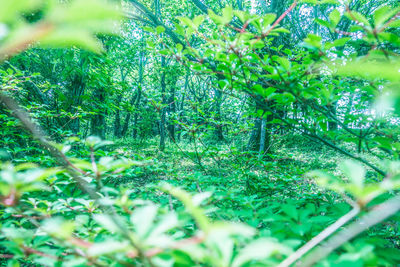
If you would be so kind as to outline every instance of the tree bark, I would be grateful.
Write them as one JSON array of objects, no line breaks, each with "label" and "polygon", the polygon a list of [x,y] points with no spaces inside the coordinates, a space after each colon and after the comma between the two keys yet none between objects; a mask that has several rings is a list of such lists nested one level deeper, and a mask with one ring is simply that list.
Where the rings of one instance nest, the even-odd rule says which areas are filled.
[{"label": "tree bark", "polygon": [[[121,137],[121,123],[120,114],[120,110],[121,109],[117,108],[115,113],[114,128],[114,136],[118,138],[119,137]],[[122,99],[122,95],[119,95],[117,99],[117,101],[116,105],[119,106]]]},{"label": "tree bark", "polygon": [[[168,106],[168,110],[169,116],[170,118],[174,116],[176,111],[175,98],[175,86],[171,86],[170,93],[169,101]],[[174,120],[169,119],[167,130],[168,130],[170,139],[173,141],[175,141],[175,123],[172,121]]]},{"label": "tree bark", "polygon": [[[103,108],[99,107],[98,107],[95,115],[92,117],[91,122],[91,135],[97,136],[103,139],[105,138],[105,133],[106,125],[105,116],[106,112],[101,109]],[[100,88],[97,90],[95,90],[94,98],[97,102],[97,105],[104,103],[105,99],[105,92],[104,88]]]},{"label": "tree bark", "polygon": [[261,125],[260,132],[261,130],[260,137],[259,156],[259,160],[260,159],[263,157],[266,147],[266,137],[267,131],[266,126],[267,120],[266,118],[262,118],[261,123]]},{"label": "tree bark", "polygon": [[161,87],[162,105],[163,105],[160,110],[160,122],[159,126],[160,136],[160,140],[159,149],[164,152],[165,146],[165,128],[166,114],[166,110],[164,106],[165,104],[165,98],[166,84],[165,80],[166,76],[166,70],[165,72],[166,64],[165,57],[161,57],[161,67],[162,71],[161,78]]},{"label": "tree bark", "polygon": [[216,89],[215,92],[215,119],[217,124],[215,126],[215,134],[218,141],[222,141],[226,139],[224,139],[223,130],[223,126],[221,122],[221,117],[222,119],[221,113],[222,97],[222,93],[220,90]]},{"label": "tree bark", "polygon": [[[250,136],[247,147],[247,150],[252,151],[257,151],[260,153],[264,154],[269,147],[270,145],[270,136],[271,138],[270,131],[270,127],[268,127],[268,122],[272,119],[272,115],[267,115],[264,119],[262,118],[255,118],[254,128],[253,129]],[[256,110],[263,110],[264,115],[266,111],[258,104],[256,104]],[[264,127],[263,126],[263,122],[265,122]]]}]

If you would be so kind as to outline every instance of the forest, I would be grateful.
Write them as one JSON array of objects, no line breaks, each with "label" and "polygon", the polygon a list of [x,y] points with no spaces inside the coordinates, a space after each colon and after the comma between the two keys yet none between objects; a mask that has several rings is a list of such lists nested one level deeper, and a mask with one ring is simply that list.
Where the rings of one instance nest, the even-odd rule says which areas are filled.
[{"label": "forest", "polygon": [[18,267],[23,266],[114,266],[173,267],[206,266],[227,267],[352,266],[400,266],[400,89],[400,1],[394,0],[0,0],[0,266]]}]

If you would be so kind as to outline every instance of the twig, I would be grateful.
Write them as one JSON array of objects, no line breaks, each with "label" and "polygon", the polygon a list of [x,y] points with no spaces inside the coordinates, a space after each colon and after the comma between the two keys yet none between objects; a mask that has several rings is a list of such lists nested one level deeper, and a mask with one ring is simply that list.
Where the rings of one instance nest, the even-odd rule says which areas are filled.
[{"label": "twig", "polygon": [[12,115],[20,121],[22,125],[53,157],[57,159],[58,163],[62,165],[76,182],[83,192],[85,192],[93,199],[97,202],[102,211],[109,215],[114,224],[117,226],[123,235],[138,252],[139,257],[145,262],[148,262],[150,266],[154,266],[151,260],[145,256],[143,249],[137,244],[129,230],[125,227],[116,214],[116,212],[112,206],[107,206],[101,202],[99,194],[89,186],[91,185],[81,178],[81,174],[87,174],[75,166],[67,159],[65,155],[52,144],[52,142],[47,139],[46,136],[39,126],[33,122],[28,114],[10,97],[0,91],[0,103],[10,110]]},{"label": "twig", "polygon": [[334,223],[320,233],[292,254],[286,259],[276,267],[288,267],[299,259],[305,254],[332,234],[345,224],[355,217],[360,211],[359,206],[355,206],[352,210],[340,218]]},{"label": "twig", "polygon": [[296,7],[297,3],[297,1],[294,1],[290,7],[276,20],[268,31],[264,34],[257,39],[259,39],[264,38],[269,35],[274,28]]},{"label": "twig", "polygon": [[308,256],[305,259],[302,263],[302,266],[306,267],[311,266],[315,263],[329,255],[333,251],[339,247],[344,243],[350,240],[367,229],[379,223],[384,220],[393,215],[400,210],[400,196],[396,196],[386,201],[375,208],[370,212],[363,216],[360,220],[353,223],[333,237],[324,244],[319,247],[315,250]]}]

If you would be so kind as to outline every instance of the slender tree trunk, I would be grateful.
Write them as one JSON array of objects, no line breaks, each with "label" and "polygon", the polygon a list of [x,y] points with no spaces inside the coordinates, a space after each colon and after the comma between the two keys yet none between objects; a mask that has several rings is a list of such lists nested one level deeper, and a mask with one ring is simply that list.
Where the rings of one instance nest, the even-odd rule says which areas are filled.
[{"label": "slender tree trunk", "polygon": [[[184,115],[184,106],[186,94],[189,82],[190,71],[191,70],[187,69],[185,77],[184,92],[183,90],[181,99],[180,103],[179,114],[179,119],[183,117]],[[181,136],[181,132],[180,129],[177,133],[177,140],[179,140],[180,142]]]},{"label": "slender tree trunk", "polygon": [[[131,112],[128,112],[125,117],[124,123],[122,128],[120,136],[123,137],[125,137],[128,130],[129,123],[131,118],[132,114]],[[138,93],[133,93],[133,94],[130,101],[130,105],[132,105],[136,102],[137,94]]]},{"label": "slender tree trunk", "polygon": [[[248,142],[247,149],[250,151],[256,151],[260,152],[260,148],[262,147],[263,149],[261,153],[264,153],[266,149],[269,149],[271,136],[270,133],[271,129],[268,127],[267,123],[271,120],[272,116],[270,115],[266,115],[268,116],[264,119],[260,118],[255,118],[255,120],[254,127],[252,131]],[[260,105],[256,104],[256,110],[262,110],[262,106],[261,108]],[[265,124],[263,128],[263,125],[263,121],[265,121]],[[264,109],[263,113],[264,115],[266,111]]]},{"label": "slender tree trunk", "polygon": [[266,118],[262,118],[261,125],[260,143],[259,150],[259,158],[260,160],[263,156],[266,148],[266,137],[267,131],[266,126],[267,120]]},{"label": "slender tree trunk", "polygon": [[[76,112],[76,107],[80,106],[82,102],[82,98],[81,98],[85,91],[86,85],[85,78],[85,73],[87,73],[89,64],[85,64],[86,60],[86,57],[83,57],[81,52],[80,56],[82,57],[80,63],[82,68],[82,70],[76,72],[72,79],[69,90],[70,96],[70,101],[71,99],[70,106],[66,109],[73,114]],[[69,126],[71,130],[74,134],[78,134],[80,130],[80,121],[79,116],[71,119]],[[87,68],[83,69],[84,65]]]},{"label": "slender tree trunk", "polygon": [[141,86],[142,85],[139,85],[135,107],[134,116],[133,128],[132,137],[136,139],[138,136],[138,130],[139,126],[138,125],[139,109],[141,98],[142,91]]},{"label": "slender tree trunk", "polygon": [[[338,123],[334,120],[332,119],[328,121],[328,127],[329,131],[334,131],[338,129]],[[335,104],[329,107],[330,113],[334,116],[336,116],[336,106]]]},{"label": "slender tree trunk", "polygon": [[223,131],[223,126],[221,122],[221,117],[222,119],[221,113],[222,97],[222,93],[221,91],[216,89],[215,92],[215,118],[217,123],[215,131],[215,134],[218,141],[222,141],[224,140]]},{"label": "slender tree trunk", "polygon": [[166,69],[166,64],[165,57],[161,57],[161,67],[162,71],[161,78],[161,88],[162,102],[163,106],[160,111],[160,128],[159,126],[160,134],[160,140],[159,149],[164,152],[165,146],[165,130],[166,114],[166,110],[164,106],[165,104],[165,100],[166,84],[165,80],[166,76],[166,72],[165,67]]},{"label": "slender tree trunk", "polygon": [[[91,135],[97,136],[103,139],[105,138],[105,132],[106,126],[105,117],[105,113],[101,108],[97,108],[96,114],[92,117],[91,122]],[[104,103],[105,99],[105,92],[104,88],[99,88],[99,89],[95,91],[94,99],[100,103]]]},{"label": "slender tree trunk", "polygon": [[139,110],[143,88],[144,72],[146,62],[145,45],[145,37],[144,33],[141,40],[141,50],[139,54],[139,58],[138,83],[137,96],[135,105],[135,109],[133,123],[133,129],[132,136],[134,139],[138,138],[138,131],[139,125],[138,127]]},{"label": "slender tree trunk", "polygon": [[[171,118],[174,114],[175,115],[176,110],[175,99],[175,86],[171,86],[169,101],[168,106],[169,115]],[[174,120],[169,119],[168,126],[169,137],[170,137],[172,141],[175,141],[175,123],[172,121]]]},{"label": "slender tree trunk", "polygon": [[[120,114],[120,110],[118,107],[115,113],[114,128],[114,136],[118,138],[119,137],[121,137],[121,127]],[[117,106],[120,106],[120,103],[122,99],[122,95],[119,95],[117,99]]]}]

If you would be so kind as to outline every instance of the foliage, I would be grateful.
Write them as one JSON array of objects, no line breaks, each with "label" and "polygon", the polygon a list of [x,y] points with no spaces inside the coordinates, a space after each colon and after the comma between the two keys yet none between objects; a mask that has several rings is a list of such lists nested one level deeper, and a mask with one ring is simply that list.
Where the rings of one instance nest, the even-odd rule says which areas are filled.
[{"label": "foliage", "polygon": [[399,22],[400,8],[397,2],[363,1],[270,1],[269,5],[238,0],[230,6],[214,0],[207,6],[199,0],[142,3],[135,0],[123,1],[120,8],[106,1],[0,0],[0,104],[1,140],[0,161],[0,256],[6,266],[84,266],[292,266],[296,264],[303,266],[394,266],[400,261],[399,218],[400,203],[399,124],[400,96],[397,92],[399,61]]}]

